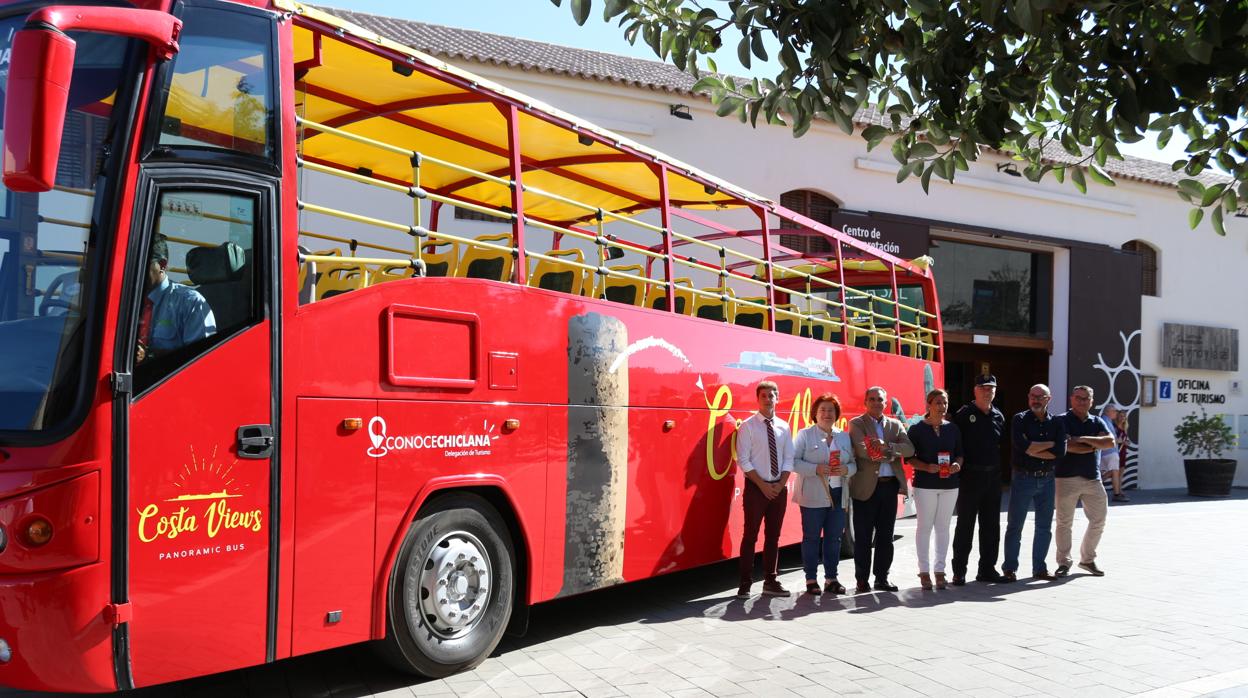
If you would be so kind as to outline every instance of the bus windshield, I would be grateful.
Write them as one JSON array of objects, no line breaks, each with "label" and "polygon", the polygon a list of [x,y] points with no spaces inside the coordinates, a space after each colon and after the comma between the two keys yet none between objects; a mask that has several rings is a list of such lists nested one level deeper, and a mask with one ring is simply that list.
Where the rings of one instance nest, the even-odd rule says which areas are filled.
[{"label": "bus windshield", "polygon": [[[98,172],[112,134],[111,121],[129,40],[107,35],[71,33],[78,46],[54,190],[40,194],[17,193],[0,186],[0,432],[34,432],[50,430],[72,414],[85,382],[83,374],[87,320],[99,303],[90,291],[99,275],[106,245],[93,220]],[[25,21],[25,13],[0,19],[0,101],[7,90],[11,42]],[[0,112],[0,135],[4,126]]]}]

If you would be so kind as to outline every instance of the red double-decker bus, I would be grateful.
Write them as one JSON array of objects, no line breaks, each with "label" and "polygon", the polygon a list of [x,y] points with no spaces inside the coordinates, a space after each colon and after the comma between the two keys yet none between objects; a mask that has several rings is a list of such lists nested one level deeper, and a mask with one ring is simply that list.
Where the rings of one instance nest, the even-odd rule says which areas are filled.
[{"label": "red double-decker bus", "polygon": [[[151,1],[130,6],[11,3],[0,7],[5,191],[0,199],[0,685],[43,690],[106,691],[175,680],[373,640],[401,667],[437,677],[480,663],[534,603],[733,557],[741,534],[740,475],[733,466],[734,424],[754,410],[753,385],[766,378],[780,383],[785,418],[804,428],[811,397],[830,390],[855,406],[869,384],[889,389],[892,414],[906,419],[943,374],[934,278],[924,262],[899,260],[680,162],[311,8],[289,2]],[[780,235],[813,237],[824,252],[803,254],[780,242]],[[798,540],[798,522],[790,516],[783,542]]]}]

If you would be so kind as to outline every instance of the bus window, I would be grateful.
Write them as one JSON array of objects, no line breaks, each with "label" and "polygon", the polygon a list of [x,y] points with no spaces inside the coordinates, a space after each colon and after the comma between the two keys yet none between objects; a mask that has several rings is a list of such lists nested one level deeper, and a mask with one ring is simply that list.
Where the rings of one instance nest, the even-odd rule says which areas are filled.
[{"label": "bus window", "polygon": [[[91,384],[83,375],[92,352],[92,324],[102,310],[92,291],[112,243],[108,227],[96,229],[93,219],[101,173],[109,169],[103,157],[119,129],[113,118],[131,41],[118,36],[73,32],[69,35],[78,42],[54,190],[42,193],[14,193],[0,186],[0,431],[8,438],[36,441],[64,426],[88,394],[80,388]],[[0,19],[0,99],[6,90],[11,41],[26,19],[24,13]]]},{"label": "bus window", "polygon": [[253,262],[257,200],[251,195],[189,190],[172,190],[161,193],[154,236],[148,247],[143,300],[135,350],[135,388],[142,391],[237,331],[254,323],[258,319],[256,266]]},{"label": "bus window", "polygon": [[232,151],[271,160],[274,156],[274,94],[271,50],[272,30],[270,21],[261,16],[209,8],[190,6],[185,13],[185,31],[180,38],[180,50],[173,63],[160,97],[159,146]]}]

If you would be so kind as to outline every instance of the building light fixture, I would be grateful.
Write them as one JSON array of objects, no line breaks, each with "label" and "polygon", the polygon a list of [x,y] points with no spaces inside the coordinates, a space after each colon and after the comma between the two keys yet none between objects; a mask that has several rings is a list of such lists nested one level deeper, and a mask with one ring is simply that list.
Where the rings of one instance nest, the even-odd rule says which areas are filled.
[{"label": "building light fixture", "polygon": [[1235,213],[1235,217],[1242,218],[1248,218],[1248,205],[1239,207]]},{"label": "building light fixture", "polygon": [[692,121],[693,119],[689,106],[684,104],[672,104],[669,108],[669,113],[673,116],[679,119]]},{"label": "building light fixture", "polygon": [[1021,177],[1022,175],[1017,166],[1013,163],[998,163],[996,167],[997,172],[1006,174],[1006,175],[1014,177]]},{"label": "building light fixture", "polygon": [[582,134],[578,134],[578,141],[581,145],[586,146],[591,146],[594,142],[593,138],[588,135]]}]

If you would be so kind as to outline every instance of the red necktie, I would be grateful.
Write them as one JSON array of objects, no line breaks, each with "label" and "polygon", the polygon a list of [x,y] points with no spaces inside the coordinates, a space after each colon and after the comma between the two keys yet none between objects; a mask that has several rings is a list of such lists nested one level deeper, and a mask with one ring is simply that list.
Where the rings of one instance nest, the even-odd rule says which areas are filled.
[{"label": "red necktie", "polygon": [[145,298],[141,314],[139,326],[139,341],[143,344],[147,346],[150,342],[151,322],[154,303],[150,298]]},{"label": "red necktie", "polygon": [[779,465],[776,438],[773,427],[773,423],[771,419],[764,419],[767,430],[770,459],[772,481],[778,480],[780,476],[780,469]]}]

